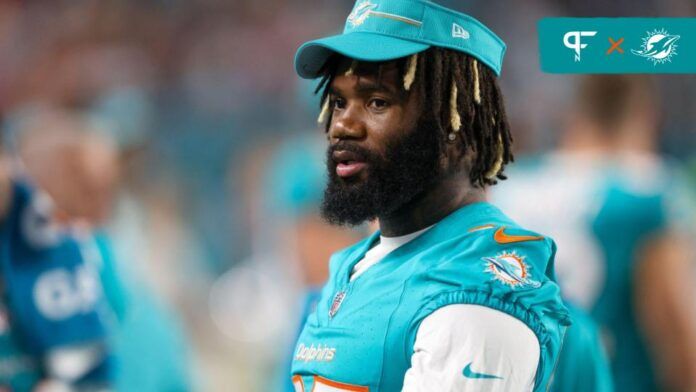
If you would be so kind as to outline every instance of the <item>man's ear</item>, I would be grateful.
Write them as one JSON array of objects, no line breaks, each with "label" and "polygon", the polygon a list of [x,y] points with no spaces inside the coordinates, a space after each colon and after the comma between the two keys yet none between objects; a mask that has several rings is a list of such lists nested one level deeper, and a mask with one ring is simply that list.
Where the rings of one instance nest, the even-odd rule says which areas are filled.
[{"label": "man's ear", "polygon": [[453,173],[451,174],[462,172],[469,173],[476,157],[476,152],[470,147],[466,147],[460,138],[464,136],[462,132],[457,132],[454,140],[445,142],[440,160],[441,162],[441,166],[446,173]]}]

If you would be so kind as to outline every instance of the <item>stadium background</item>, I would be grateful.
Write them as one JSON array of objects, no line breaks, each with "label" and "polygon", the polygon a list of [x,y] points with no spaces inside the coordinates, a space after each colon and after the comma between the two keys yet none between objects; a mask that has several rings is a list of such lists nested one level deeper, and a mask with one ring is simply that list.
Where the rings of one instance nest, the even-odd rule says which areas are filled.
[{"label": "stadium background", "polygon": [[[333,0],[295,1],[150,0],[130,1],[4,1],[0,1],[0,112],[5,150],[11,149],[14,137],[28,120],[56,113],[84,122],[85,126],[114,140],[119,149],[121,172],[118,188],[112,191],[117,204],[106,225],[123,267],[148,284],[177,317],[191,349],[187,356],[196,390],[273,390],[281,376],[300,312],[302,286],[320,279],[302,271],[321,271],[321,266],[301,266],[299,259],[322,260],[322,249],[350,240],[357,233],[329,231],[316,222],[315,206],[321,191],[322,132],[316,128],[317,105],[310,83],[299,81],[292,68],[293,53],[302,41],[336,30],[342,24],[353,2]],[[508,50],[501,80],[519,156],[539,154],[554,147],[562,114],[569,109],[575,77],[544,74],[539,70],[536,25],[538,18],[549,16],[696,16],[696,5],[692,0],[546,1],[499,1],[443,1],[439,3],[473,14],[506,40]],[[659,139],[661,152],[696,179],[696,83],[693,75],[662,75],[656,78],[663,103]],[[47,116],[34,138],[59,126]],[[303,255],[301,249],[315,249],[319,255]]]}]

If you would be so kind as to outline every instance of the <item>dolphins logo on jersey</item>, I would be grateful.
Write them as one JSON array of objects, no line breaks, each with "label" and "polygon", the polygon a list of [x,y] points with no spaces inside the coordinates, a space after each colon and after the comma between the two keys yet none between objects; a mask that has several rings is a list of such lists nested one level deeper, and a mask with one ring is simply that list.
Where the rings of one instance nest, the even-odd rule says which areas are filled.
[{"label": "dolphins logo on jersey", "polygon": [[640,50],[630,50],[633,54],[644,57],[652,61],[654,65],[655,65],[667,62],[671,62],[671,58],[677,54],[676,50],[677,48],[676,41],[680,39],[680,35],[670,35],[666,30],[662,29],[663,30],[656,30],[647,33],[647,37],[643,38],[643,42]]},{"label": "dolphins logo on jersey", "polygon": [[372,11],[378,6],[372,3],[368,0],[361,3],[352,11],[348,17],[348,21],[352,27],[356,27],[360,25],[370,16]]},{"label": "dolphins logo on jersey", "polygon": [[504,252],[494,257],[486,257],[482,259],[486,262],[486,267],[485,271],[492,274],[496,280],[513,288],[527,286],[537,288],[541,286],[540,282],[530,279],[529,271],[529,267],[524,261],[525,257],[517,254],[514,252]]}]

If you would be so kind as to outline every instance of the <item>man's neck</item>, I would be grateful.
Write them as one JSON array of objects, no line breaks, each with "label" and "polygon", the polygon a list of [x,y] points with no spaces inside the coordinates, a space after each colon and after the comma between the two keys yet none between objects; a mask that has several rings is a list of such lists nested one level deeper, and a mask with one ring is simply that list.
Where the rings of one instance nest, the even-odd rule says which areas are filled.
[{"label": "man's neck", "polygon": [[430,226],[436,223],[454,211],[466,205],[485,200],[485,194],[483,189],[473,187],[468,185],[468,178],[464,179],[458,176],[453,176],[442,180],[433,188],[402,207],[390,215],[379,217],[381,235],[388,237],[394,237],[409,234]]}]

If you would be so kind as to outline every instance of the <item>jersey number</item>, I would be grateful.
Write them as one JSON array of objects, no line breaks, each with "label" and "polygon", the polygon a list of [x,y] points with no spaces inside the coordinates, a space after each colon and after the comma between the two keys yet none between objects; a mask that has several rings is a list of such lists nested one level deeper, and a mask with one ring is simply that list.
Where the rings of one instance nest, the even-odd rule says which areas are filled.
[{"label": "jersey number", "polygon": [[78,314],[87,313],[93,310],[101,295],[101,287],[96,272],[85,264],[77,268],[74,273],[66,269],[59,268],[43,273],[37,281],[34,287],[34,300],[38,309],[42,315],[50,320],[57,321],[66,319]]}]

